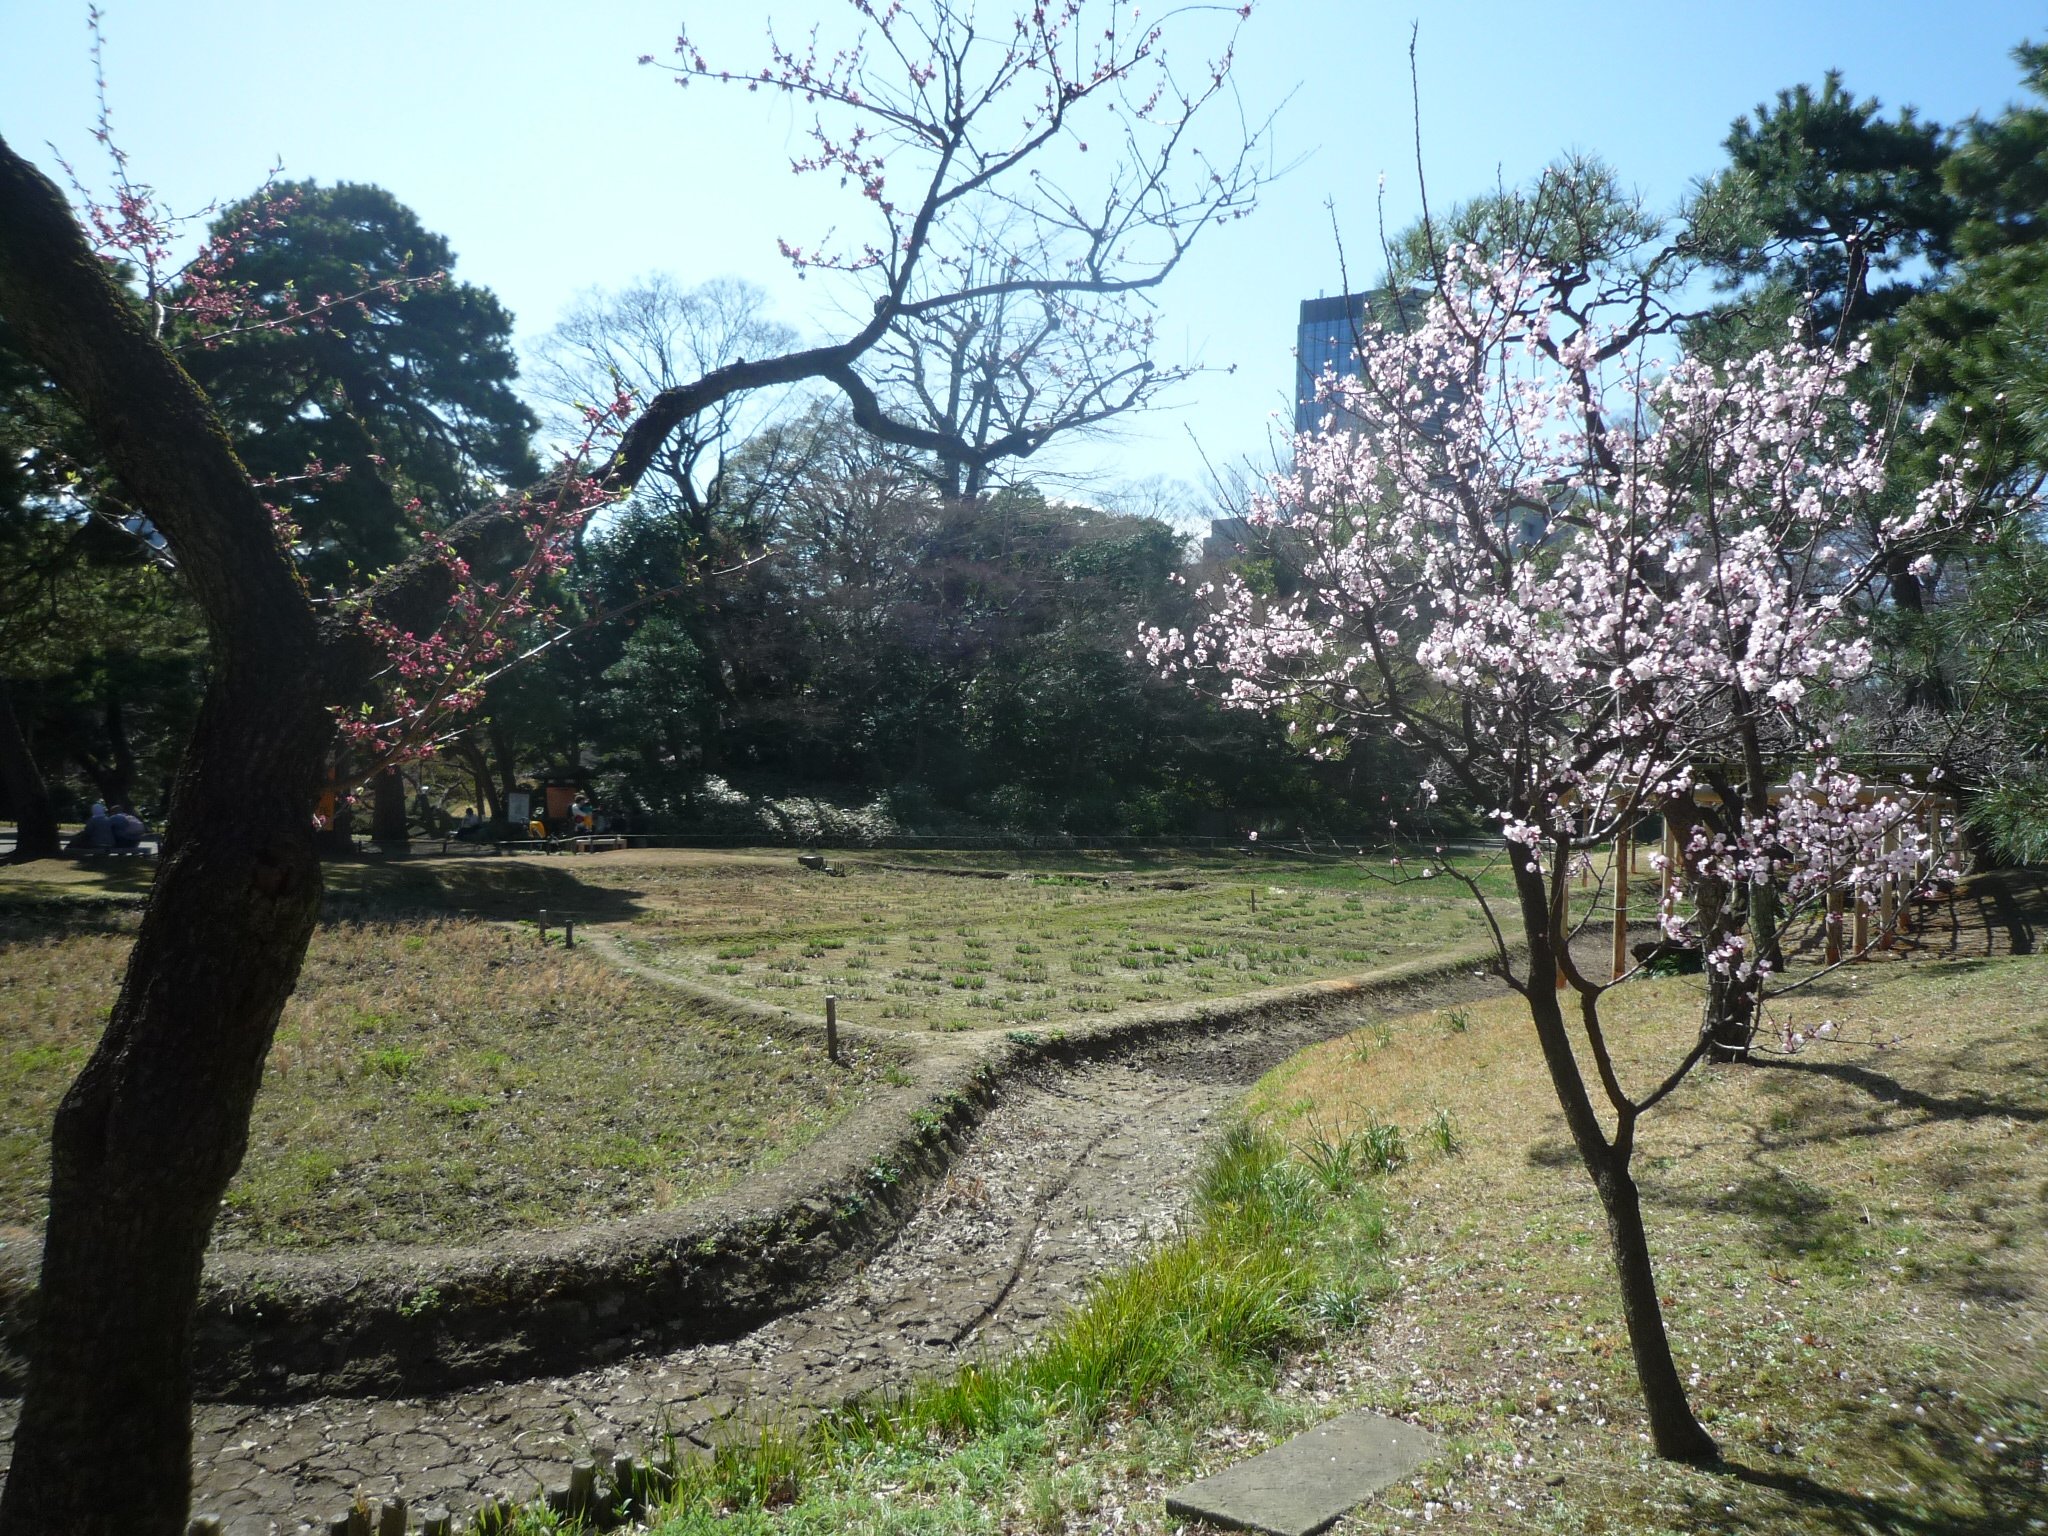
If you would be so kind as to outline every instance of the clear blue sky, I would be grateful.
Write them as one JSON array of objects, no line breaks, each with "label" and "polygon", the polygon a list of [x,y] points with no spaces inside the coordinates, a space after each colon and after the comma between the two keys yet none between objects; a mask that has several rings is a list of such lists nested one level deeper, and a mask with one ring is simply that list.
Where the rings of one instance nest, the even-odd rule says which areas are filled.
[{"label": "clear blue sky", "polygon": [[[290,176],[380,182],[453,241],[460,277],[492,287],[516,314],[522,342],[544,333],[578,290],[661,269],[688,281],[739,273],[771,290],[781,319],[823,337],[836,318],[817,285],[792,281],[774,237],[814,238],[825,218],[787,169],[792,117],[763,99],[681,91],[635,58],[667,51],[680,17],[699,38],[751,58],[768,11],[794,26],[844,0],[600,0],[580,7],[534,0],[359,0],[347,5],[246,0],[107,0],[108,69],[117,124],[139,172],[180,206],[243,193],[278,159]],[[1161,298],[1166,357],[1237,368],[1193,380],[1175,407],[1136,422],[1117,443],[1071,452],[1063,462],[1107,477],[1200,476],[1189,433],[1218,461],[1262,453],[1269,421],[1287,406],[1297,301],[1340,286],[1327,202],[1333,202],[1358,274],[1373,244],[1375,186],[1386,172],[1388,221],[1397,228],[1416,213],[1407,54],[1410,23],[1420,16],[1421,127],[1433,201],[1447,201],[1530,175],[1566,147],[1597,151],[1660,205],[1717,164],[1730,119],[1784,87],[1840,67],[1852,88],[1944,121],[1996,110],[2019,93],[2008,50],[2025,36],[2048,34],[2040,8],[2001,0],[1720,0],[1682,4],[1637,0],[1437,0],[1263,0],[1245,34],[1236,77],[1254,109],[1295,93],[1278,126],[1281,158],[1305,157],[1250,220],[1221,231],[1194,255]],[[0,136],[49,167],[51,140],[83,169],[94,165],[85,6],[65,0],[0,0]]]}]

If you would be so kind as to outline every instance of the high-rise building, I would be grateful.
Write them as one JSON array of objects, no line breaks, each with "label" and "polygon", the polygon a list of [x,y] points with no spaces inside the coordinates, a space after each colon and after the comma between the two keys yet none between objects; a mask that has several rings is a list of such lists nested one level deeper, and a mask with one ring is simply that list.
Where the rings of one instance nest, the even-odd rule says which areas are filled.
[{"label": "high-rise building", "polygon": [[1315,431],[1330,412],[1330,404],[1317,398],[1317,384],[1327,370],[1343,376],[1357,377],[1357,339],[1369,324],[1398,326],[1419,321],[1426,298],[1419,290],[1380,289],[1301,301],[1296,348],[1297,359],[1295,432]]}]

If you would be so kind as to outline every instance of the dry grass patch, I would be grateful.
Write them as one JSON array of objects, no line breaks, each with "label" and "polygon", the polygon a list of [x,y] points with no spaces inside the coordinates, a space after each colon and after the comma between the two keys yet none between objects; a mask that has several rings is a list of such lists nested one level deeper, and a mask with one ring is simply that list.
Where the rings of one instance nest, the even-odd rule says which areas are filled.
[{"label": "dry grass patch", "polygon": [[[228,1194],[215,1237],[219,1246],[326,1245],[349,1241],[470,1242],[510,1228],[556,1227],[665,1207],[724,1186],[749,1167],[788,1155],[845,1112],[891,1063],[868,1051],[850,1072],[825,1066],[816,1042],[708,1018],[661,990],[620,974],[594,955],[538,945],[532,933],[465,918],[357,917],[323,923],[279,1027],[252,1122],[248,1159]],[[43,1218],[48,1126],[58,1100],[103,1028],[132,936],[132,919],[119,914],[33,915],[0,915],[0,1105],[0,1223],[36,1228]]]},{"label": "dry grass patch", "polygon": [[[1447,1129],[1458,1153],[1420,1156],[1390,1182],[1403,1287],[1359,1340],[1316,1372],[1323,1386],[1449,1430],[1457,1457],[1342,1527],[1385,1532],[1421,1524],[1464,1532],[2020,1532],[2048,1527],[2048,1027],[2044,961],[2025,959],[1856,967],[1787,1001],[1802,1032],[1831,1020],[1835,1041],[1792,1057],[1702,1072],[1647,1121],[1637,1166],[1676,1354],[1729,1465],[1707,1474],[1650,1459],[1598,1206],[1568,1141],[1519,999],[1415,1016],[1314,1048],[1269,1075],[1254,1100],[1266,1121],[1306,1144],[1397,1123],[1414,1153]],[[1626,986],[1606,1008],[1628,1081],[1641,1085],[1682,1053],[1699,1016],[1696,979]]]}]

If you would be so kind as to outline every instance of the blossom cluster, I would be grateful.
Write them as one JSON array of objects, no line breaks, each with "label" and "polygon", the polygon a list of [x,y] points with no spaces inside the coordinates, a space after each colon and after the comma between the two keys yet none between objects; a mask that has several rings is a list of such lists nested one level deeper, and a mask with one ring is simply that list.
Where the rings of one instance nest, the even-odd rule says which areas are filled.
[{"label": "blossom cluster", "polygon": [[[1165,674],[1215,682],[1225,703],[1310,722],[1311,751],[1336,752],[1350,736],[1386,733],[1432,761],[1498,822],[1511,855],[1536,868],[1549,850],[1606,836],[1647,812],[1665,812],[1684,828],[1683,878],[1719,884],[1734,899],[1758,882],[1780,883],[1794,902],[1844,883],[1868,900],[1884,881],[1924,879],[1929,863],[1907,799],[1875,793],[1839,760],[1830,711],[1872,670],[1868,604],[1888,561],[1960,525],[1977,506],[1967,455],[1900,508],[1888,474],[1889,434],[1850,387],[1864,356],[1788,343],[1724,365],[1689,357],[1660,366],[1643,336],[1561,312],[1545,272],[1454,249],[1437,295],[1395,324],[1361,327],[1355,375],[1324,378],[1325,423],[1295,440],[1293,464],[1255,499],[1249,519],[1292,579],[1278,597],[1231,576],[1209,592],[1209,614],[1192,632],[1144,630],[1144,654]],[[1734,928],[1708,937],[1708,960],[1723,967],[1754,965]],[[1786,784],[1755,783],[1758,764]]]},{"label": "blossom cluster", "polygon": [[[96,254],[135,283],[154,317],[158,334],[174,347],[192,344],[211,349],[234,336],[260,330],[290,335],[302,329],[321,329],[343,311],[371,318],[373,304],[400,302],[415,292],[431,290],[446,281],[444,272],[405,273],[373,280],[366,274],[348,291],[301,294],[288,282],[269,294],[237,273],[238,261],[265,236],[283,228],[297,207],[297,197],[277,191],[281,167],[273,166],[256,192],[239,206],[237,218],[213,228],[186,262],[174,257],[186,227],[221,213],[218,202],[184,213],[172,212],[149,183],[139,180],[114,132],[104,67],[103,12],[88,7],[98,108],[93,137],[108,157],[110,185],[104,194],[89,188],[69,162],[60,158]],[[183,322],[170,334],[173,319]]]},{"label": "blossom cluster", "polygon": [[335,713],[342,736],[371,763],[380,767],[432,755],[481,703],[490,679],[550,642],[546,634],[559,628],[560,608],[546,593],[572,560],[580,532],[595,513],[615,499],[617,491],[587,469],[594,443],[618,433],[637,407],[633,396],[623,391],[607,404],[586,407],[584,438],[563,459],[543,490],[508,497],[479,517],[510,517],[527,548],[509,572],[496,580],[479,575],[454,542],[419,519],[421,508],[414,502],[415,534],[424,558],[442,569],[449,591],[445,612],[432,629],[418,633],[385,619],[370,605],[377,588],[370,588],[355,621],[385,659],[375,700]]}]

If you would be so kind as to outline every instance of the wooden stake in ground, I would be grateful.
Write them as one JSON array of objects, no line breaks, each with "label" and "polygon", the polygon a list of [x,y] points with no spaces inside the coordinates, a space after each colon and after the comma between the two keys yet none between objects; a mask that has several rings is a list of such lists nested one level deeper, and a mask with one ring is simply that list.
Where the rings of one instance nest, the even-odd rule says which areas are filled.
[{"label": "wooden stake in ground", "polygon": [[837,994],[828,994],[825,999],[826,1021],[826,1039],[828,1060],[835,1064],[839,1061],[838,1025],[836,1014]]},{"label": "wooden stake in ground", "polygon": [[1844,908],[1842,888],[1838,885],[1830,888],[1827,900],[1825,962],[1831,966],[1841,961]]},{"label": "wooden stake in ground", "polygon": [[1613,911],[1614,930],[1612,977],[1618,981],[1629,968],[1628,931],[1630,873],[1633,855],[1633,839],[1625,826],[1617,832],[1611,866],[1614,880]]},{"label": "wooden stake in ground", "polygon": [[1660,914],[1671,910],[1673,892],[1676,880],[1677,860],[1677,846],[1675,833],[1668,817],[1664,821],[1662,835],[1662,851],[1664,863],[1661,875],[1660,904]]},{"label": "wooden stake in ground", "polygon": [[[1897,931],[1897,876],[1887,875],[1882,881],[1880,889],[1880,946],[1889,949],[1893,946]],[[1898,832],[1895,825],[1884,833],[1883,852],[1888,856],[1896,852],[1898,844]]]}]

